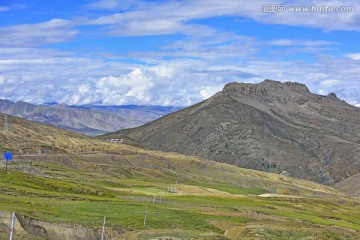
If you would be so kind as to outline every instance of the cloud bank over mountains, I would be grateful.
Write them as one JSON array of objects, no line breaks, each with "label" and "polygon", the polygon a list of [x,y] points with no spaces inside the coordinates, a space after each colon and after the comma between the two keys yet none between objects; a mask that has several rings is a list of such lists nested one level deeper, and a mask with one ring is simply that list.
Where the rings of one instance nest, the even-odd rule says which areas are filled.
[{"label": "cloud bank over mountains", "polygon": [[[323,94],[333,92],[353,105],[360,105],[360,48],[355,46],[360,36],[360,3],[356,1],[317,1],[310,4],[333,6],[355,6],[354,12],[298,12],[266,13],[262,11],[264,4],[283,4],[287,6],[298,6],[300,1],[280,1],[270,0],[265,3],[250,1],[126,1],[102,0],[72,6],[71,15],[67,14],[70,10],[56,5],[56,13],[39,14],[46,10],[40,3],[31,5],[21,4],[0,6],[0,11],[4,14],[0,30],[0,98],[28,101],[33,103],[58,102],[74,105],[97,103],[107,105],[139,104],[188,106],[207,98],[219,90],[228,82],[260,82],[266,78],[282,81],[297,81],[307,84],[312,92]],[[31,21],[25,17],[14,20],[23,11],[32,13],[35,18]]]}]

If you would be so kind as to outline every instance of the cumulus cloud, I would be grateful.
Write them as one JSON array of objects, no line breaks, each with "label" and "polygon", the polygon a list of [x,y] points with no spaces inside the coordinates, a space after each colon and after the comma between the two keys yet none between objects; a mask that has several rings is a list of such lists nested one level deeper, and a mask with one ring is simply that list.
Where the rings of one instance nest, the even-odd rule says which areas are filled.
[{"label": "cumulus cloud", "polygon": [[216,64],[210,61],[198,59],[185,59],[159,60],[155,63],[150,65],[123,63],[85,58],[69,57],[55,57],[49,58],[39,58],[16,60],[0,60],[1,82],[7,81],[0,90],[0,97],[15,100],[24,100],[36,103],[51,102],[55,101],[73,105],[79,105],[95,103],[107,105],[136,104],[167,105],[187,106],[203,100],[221,90],[227,82],[248,82],[257,83],[267,78],[282,81],[299,81],[308,85],[312,92],[326,95],[331,92],[335,92],[340,98],[355,104],[359,103],[360,89],[358,85],[358,78],[360,71],[355,60],[348,58],[320,57],[316,63],[287,62],[283,61],[269,61],[250,59],[241,63]]}]

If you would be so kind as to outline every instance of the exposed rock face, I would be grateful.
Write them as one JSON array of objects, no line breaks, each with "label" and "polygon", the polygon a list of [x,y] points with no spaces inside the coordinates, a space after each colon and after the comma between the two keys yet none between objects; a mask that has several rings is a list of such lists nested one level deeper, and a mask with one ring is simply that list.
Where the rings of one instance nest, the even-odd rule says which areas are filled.
[{"label": "exposed rock face", "polygon": [[231,83],[226,85],[222,91],[205,101],[183,110],[166,116],[141,127],[117,132],[103,137],[126,136],[148,148],[194,155],[247,168],[280,173],[285,171],[292,176],[305,179],[313,180],[323,183],[331,183],[340,181],[350,176],[360,172],[360,109],[350,105],[339,99],[333,94],[326,96],[312,94],[305,85],[297,83],[284,83],[267,80],[259,84]]}]

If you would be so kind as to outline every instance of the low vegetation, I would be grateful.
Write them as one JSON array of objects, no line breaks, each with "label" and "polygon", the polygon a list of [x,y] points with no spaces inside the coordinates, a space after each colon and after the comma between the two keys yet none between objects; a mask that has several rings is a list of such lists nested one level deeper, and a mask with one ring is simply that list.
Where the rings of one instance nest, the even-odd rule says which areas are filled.
[{"label": "low vegetation", "polygon": [[[0,209],[19,213],[42,221],[55,223],[80,224],[96,229],[101,229],[103,217],[107,216],[107,229],[122,227],[128,231],[112,239],[150,239],[162,237],[212,239],[286,239],[322,239],[355,239],[360,230],[360,201],[348,198],[332,188],[284,176],[242,169],[236,167],[181,155],[147,151],[130,147],[123,146],[123,154],[93,154],[18,156],[9,164],[9,173],[4,173],[5,168],[0,169]],[[148,212],[145,227],[144,218],[146,208]]]}]

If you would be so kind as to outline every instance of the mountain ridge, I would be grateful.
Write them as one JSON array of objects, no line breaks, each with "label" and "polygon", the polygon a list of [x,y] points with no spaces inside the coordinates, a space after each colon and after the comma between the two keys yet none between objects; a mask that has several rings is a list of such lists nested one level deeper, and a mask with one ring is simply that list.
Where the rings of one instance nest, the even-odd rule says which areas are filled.
[{"label": "mountain ridge", "polygon": [[109,106],[95,106],[91,105],[79,106],[68,106],[64,104],[59,104],[53,103],[49,105],[37,105],[29,103],[23,101],[13,102],[9,100],[0,100],[0,112],[42,123],[48,124],[87,135],[97,135],[118,130],[142,125],[168,113],[179,109],[175,107],[138,106],[137,108],[133,107]]}]

